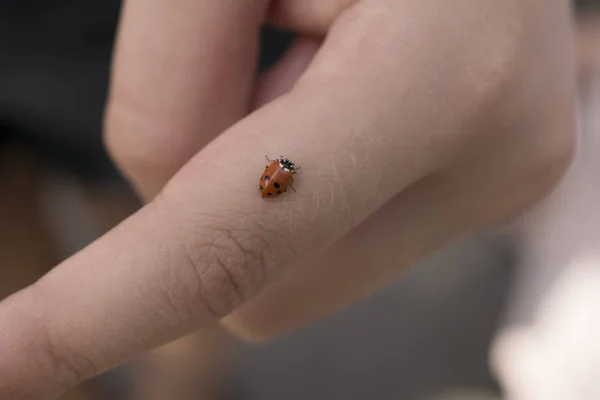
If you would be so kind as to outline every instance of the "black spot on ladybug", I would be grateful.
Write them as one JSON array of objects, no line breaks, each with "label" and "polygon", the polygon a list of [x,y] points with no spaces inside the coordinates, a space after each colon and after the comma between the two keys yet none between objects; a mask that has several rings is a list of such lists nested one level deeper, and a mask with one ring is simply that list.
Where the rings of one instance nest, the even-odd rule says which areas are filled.
[{"label": "black spot on ladybug", "polygon": [[275,188],[279,189],[280,188],[280,184],[276,182],[275,181],[274,186]]},{"label": "black spot on ladybug", "polygon": [[272,193],[267,193],[268,196],[272,196]]},{"label": "black spot on ladybug", "polygon": [[277,193],[278,195],[282,193],[282,192],[280,189]]},{"label": "black spot on ladybug", "polygon": [[270,179],[270,178],[268,175],[264,177],[265,182],[266,181],[269,181]]},{"label": "black spot on ladybug", "polygon": [[266,171],[268,168],[268,166],[266,166],[265,169]]}]

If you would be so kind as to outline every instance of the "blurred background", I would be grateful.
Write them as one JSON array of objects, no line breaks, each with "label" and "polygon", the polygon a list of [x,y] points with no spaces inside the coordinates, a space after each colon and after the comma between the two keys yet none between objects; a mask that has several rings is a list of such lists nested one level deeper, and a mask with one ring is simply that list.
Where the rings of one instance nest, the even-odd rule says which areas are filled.
[{"label": "blurred background", "polygon": [[[488,368],[488,348],[502,312],[515,263],[512,240],[498,233],[486,233],[452,246],[430,257],[386,290],[369,299],[293,333],[261,345],[244,345],[215,328],[166,347],[142,360],[109,373],[70,392],[63,399],[122,399],[136,397],[147,399],[347,399],[473,400],[500,399],[500,391]],[[120,4],[117,0],[95,2],[80,0],[0,0],[0,299],[33,282],[61,260],[73,254],[136,210],[141,204],[111,164],[101,143],[102,115],[107,88],[110,58]],[[582,90],[589,74],[593,74],[594,54],[600,54],[600,1],[590,0],[577,3],[581,29],[578,39]],[[262,33],[261,71],[269,67],[285,49],[294,36],[266,28]]]}]

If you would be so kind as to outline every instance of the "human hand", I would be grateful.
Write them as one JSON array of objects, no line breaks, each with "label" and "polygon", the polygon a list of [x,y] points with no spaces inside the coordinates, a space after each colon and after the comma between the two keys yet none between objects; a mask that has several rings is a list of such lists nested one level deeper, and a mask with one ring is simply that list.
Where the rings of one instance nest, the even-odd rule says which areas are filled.
[{"label": "human hand", "polygon": [[[565,0],[458,0],[453,2],[280,0],[275,2],[177,0],[169,2],[127,0],[123,16],[107,118],[107,143],[122,168],[151,203],[35,284],[0,304],[0,399],[39,398],[52,395],[154,347],[221,319],[234,331],[251,338],[268,337],[325,314],[384,285],[423,255],[462,235],[514,216],[548,192],[570,162],[574,127],[573,80],[569,3]],[[268,75],[254,82],[256,30],[266,18],[306,35]],[[303,167],[296,180],[297,191],[269,201],[259,197],[258,184],[266,155],[284,154]]]},{"label": "human hand", "polygon": [[597,311],[600,305],[600,259],[597,254],[600,220],[596,205],[600,202],[600,188],[597,184],[597,172],[600,168],[600,48],[600,15],[591,13],[582,15],[579,21],[576,38],[581,108],[580,117],[579,149],[568,173],[551,195],[531,209],[512,233],[519,242],[519,254],[513,261],[512,282],[501,323],[490,345],[490,367],[504,394],[505,400],[591,399],[600,398],[600,384],[595,379],[600,358],[600,349],[596,334],[600,329],[600,322]]}]

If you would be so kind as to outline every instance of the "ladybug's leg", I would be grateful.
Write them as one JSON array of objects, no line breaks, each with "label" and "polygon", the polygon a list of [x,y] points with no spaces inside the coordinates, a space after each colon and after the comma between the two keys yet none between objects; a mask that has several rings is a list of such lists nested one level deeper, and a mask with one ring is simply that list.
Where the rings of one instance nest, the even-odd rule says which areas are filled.
[{"label": "ladybug's leg", "polygon": [[273,161],[275,160],[270,160],[268,157],[268,155],[265,155],[266,158],[269,163]]},{"label": "ladybug's leg", "polygon": [[291,184],[290,187],[294,192],[298,192],[297,191]]}]

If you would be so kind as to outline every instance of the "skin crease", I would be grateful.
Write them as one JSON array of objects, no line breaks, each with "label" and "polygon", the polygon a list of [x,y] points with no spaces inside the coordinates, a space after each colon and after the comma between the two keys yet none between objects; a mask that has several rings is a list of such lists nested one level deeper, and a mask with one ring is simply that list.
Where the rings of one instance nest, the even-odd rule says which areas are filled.
[{"label": "skin crease", "polygon": [[[250,338],[266,338],[321,316],[379,288],[425,254],[458,237],[520,214],[552,188],[569,164],[573,149],[575,91],[569,3],[565,0],[458,0],[453,2],[373,1],[284,0],[279,2],[178,0],[173,2],[128,0],[125,5],[118,42],[106,120],[106,140],[115,160],[149,202],[147,206],[81,252],[61,264],[39,282],[0,303],[0,400],[51,398],[73,384],[223,318],[228,329]],[[275,69],[258,82],[253,79],[257,42],[255,32],[266,18],[306,34]],[[303,167],[294,184],[298,191],[267,202],[257,194],[256,181],[264,169],[264,153],[285,154]]]}]

